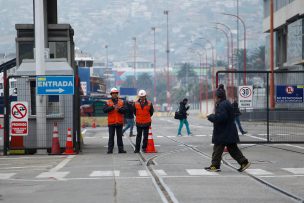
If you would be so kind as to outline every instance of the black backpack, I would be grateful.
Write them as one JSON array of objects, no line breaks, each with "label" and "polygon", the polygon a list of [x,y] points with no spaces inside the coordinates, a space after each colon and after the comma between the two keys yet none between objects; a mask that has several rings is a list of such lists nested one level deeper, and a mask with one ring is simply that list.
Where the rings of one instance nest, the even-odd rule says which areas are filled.
[{"label": "black backpack", "polygon": [[182,114],[179,109],[179,108],[175,111],[174,118],[174,119],[181,120],[183,115]]}]

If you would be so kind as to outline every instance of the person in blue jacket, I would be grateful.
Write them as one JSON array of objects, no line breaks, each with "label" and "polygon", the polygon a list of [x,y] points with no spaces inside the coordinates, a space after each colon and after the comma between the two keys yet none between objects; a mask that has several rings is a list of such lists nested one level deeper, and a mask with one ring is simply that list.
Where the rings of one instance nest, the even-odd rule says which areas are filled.
[{"label": "person in blue jacket", "polygon": [[246,157],[242,153],[236,144],[239,142],[239,138],[236,126],[234,120],[234,113],[232,105],[226,98],[225,90],[221,85],[216,91],[216,98],[215,113],[207,116],[208,120],[213,123],[213,127],[212,143],[214,144],[212,157],[211,166],[205,168],[205,170],[216,172],[220,171],[221,160],[224,149],[227,147],[228,151],[232,158],[236,160],[240,165],[239,171],[241,172],[247,169],[250,165],[250,163]]}]

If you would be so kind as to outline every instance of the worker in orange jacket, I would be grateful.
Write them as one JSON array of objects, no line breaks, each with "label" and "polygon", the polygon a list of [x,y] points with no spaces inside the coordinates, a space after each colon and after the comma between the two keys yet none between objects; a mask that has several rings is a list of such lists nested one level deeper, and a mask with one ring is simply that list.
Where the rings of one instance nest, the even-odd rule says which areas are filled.
[{"label": "worker in orange jacket", "polygon": [[152,120],[151,120],[154,110],[152,103],[152,102],[146,99],[146,91],[144,90],[140,90],[138,94],[139,98],[139,100],[135,102],[134,107],[134,114],[136,117],[136,123],[137,131],[136,144],[134,153],[139,153],[140,149],[141,139],[142,141],[142,134],[143,136],[143,143],[142,148],[143,152],[146,152],[147,143],[148,139],[149,128],[151,125]]},{"label": "worker in orange jacket", "polygon": [[108,122],[109,134],[108,149],[107,154],[113,154],[115,130],[116,131],[117,139],[118,153],[127,153],[124,149],[122,137],[123,134],[122,131],[124,120],[124,115],[123,115],[125,111],[124,106],[124,102],[123,100],[118,98],[118,94],[119,92],[116,88],[112,88],[110,93],[112,98],[108,100],[103,110],[106,113],[108,113]]}]

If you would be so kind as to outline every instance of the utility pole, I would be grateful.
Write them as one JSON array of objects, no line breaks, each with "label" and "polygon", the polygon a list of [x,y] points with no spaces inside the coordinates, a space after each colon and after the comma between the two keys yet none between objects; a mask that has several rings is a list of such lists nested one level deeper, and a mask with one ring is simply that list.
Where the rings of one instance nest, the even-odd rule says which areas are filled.
[{"label": "utility pole", "polygon": [[[36,75],[46,75],[45,68],[45,15],[44,11],[45,9],[44,0],[35,0],[34,3],[34,9],[35,13],[34,17],[35,37],[35,59],[36,71]],[[37,142],[38,146],[46,146],[46,140],[47,142],[46,135],[46,96],[42,95],[36,95],[36,122],[37,126],[36,130],[37,136]]]},{"label": "utility pole", "polygon": [[105,65],[106,67],[105,71],[106,77],[106,89],[108,86],[108,45],[105,45],[106,53],[106,61]]},{"label": "utility pole", "polygon": [[270,0],[270,72],[271,70],[270,77],[270,108],[273,109],[275,108],[274,93],[274,13],[274,9],[273,0]]},{"label": "utility pole", "polygon": [[136,87],[136,37],[131,38],[133,39],[134,43],[134,68],[133,66],[134,70],[134,76],[133,85],[135,89]]},{"label": "utility pole", "polygon": [[167,47],[166,51],[167,55],[167,95],[166,93],[167,101],[167,111],[170,111],[171,106],[170,95],[170,77],[169,72],[170,74],[169,65],[169,55],[170,51],[169,42],[169,11],[167,10],[165,10],[164,13],[166,15],[167,19]]},{"label": "utility pole", "polygon": [[153,27],[151,28],[153,32],[153,47],[154,57],[153,62],[154,60],[153,64],[154,68],[154,79],[153,77],[154,81],[153,80],[154,84],[153,82],[154,90],[154,103],[155,105],[157,100],[156,99],[156,46],[155,37],[156,27]]}]

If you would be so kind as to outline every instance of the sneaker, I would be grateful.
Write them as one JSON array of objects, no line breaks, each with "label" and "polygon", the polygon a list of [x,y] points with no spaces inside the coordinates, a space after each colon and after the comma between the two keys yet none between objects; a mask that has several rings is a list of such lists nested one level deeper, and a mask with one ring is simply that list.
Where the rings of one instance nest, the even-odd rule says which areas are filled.
[{"label": "sneaker", "polygon": [[139,150],[135,150],[134,153],[139,153]]},{"label": "sneaker", "polygon": [[246,161],[245,163],[241,164],[241,167],[237,170],[240,172],[242,172],[248,168],[250,168],[248,167],[252,164],[250,162]]},{"label": "sneaker", "polygon": [[243,135],[247,134],[247,131],[243,131],[242,134]]},{"label": "sneaker", "polygon": [[113,151],[108,151],[107,154],[113,154]]},{"label": "sneaker", "polygon": [[177,136],[182,136],[182,134],[178,134]]},{"label": "sneaker", "polygon": [[205,167],[204,169],[211,172],[219,172],[222,170],[218,167],[214,166],[209,166],[211,167]]},{"label": "sneaker", "polygon": [[126,151],[124,150],[119,150],[118,154],[119,153],[126,153]]},{"label": "sneaker", "polygon": [[187,135],[189,136],[193,136],[193,134],[191,133],[189,134]]}]

